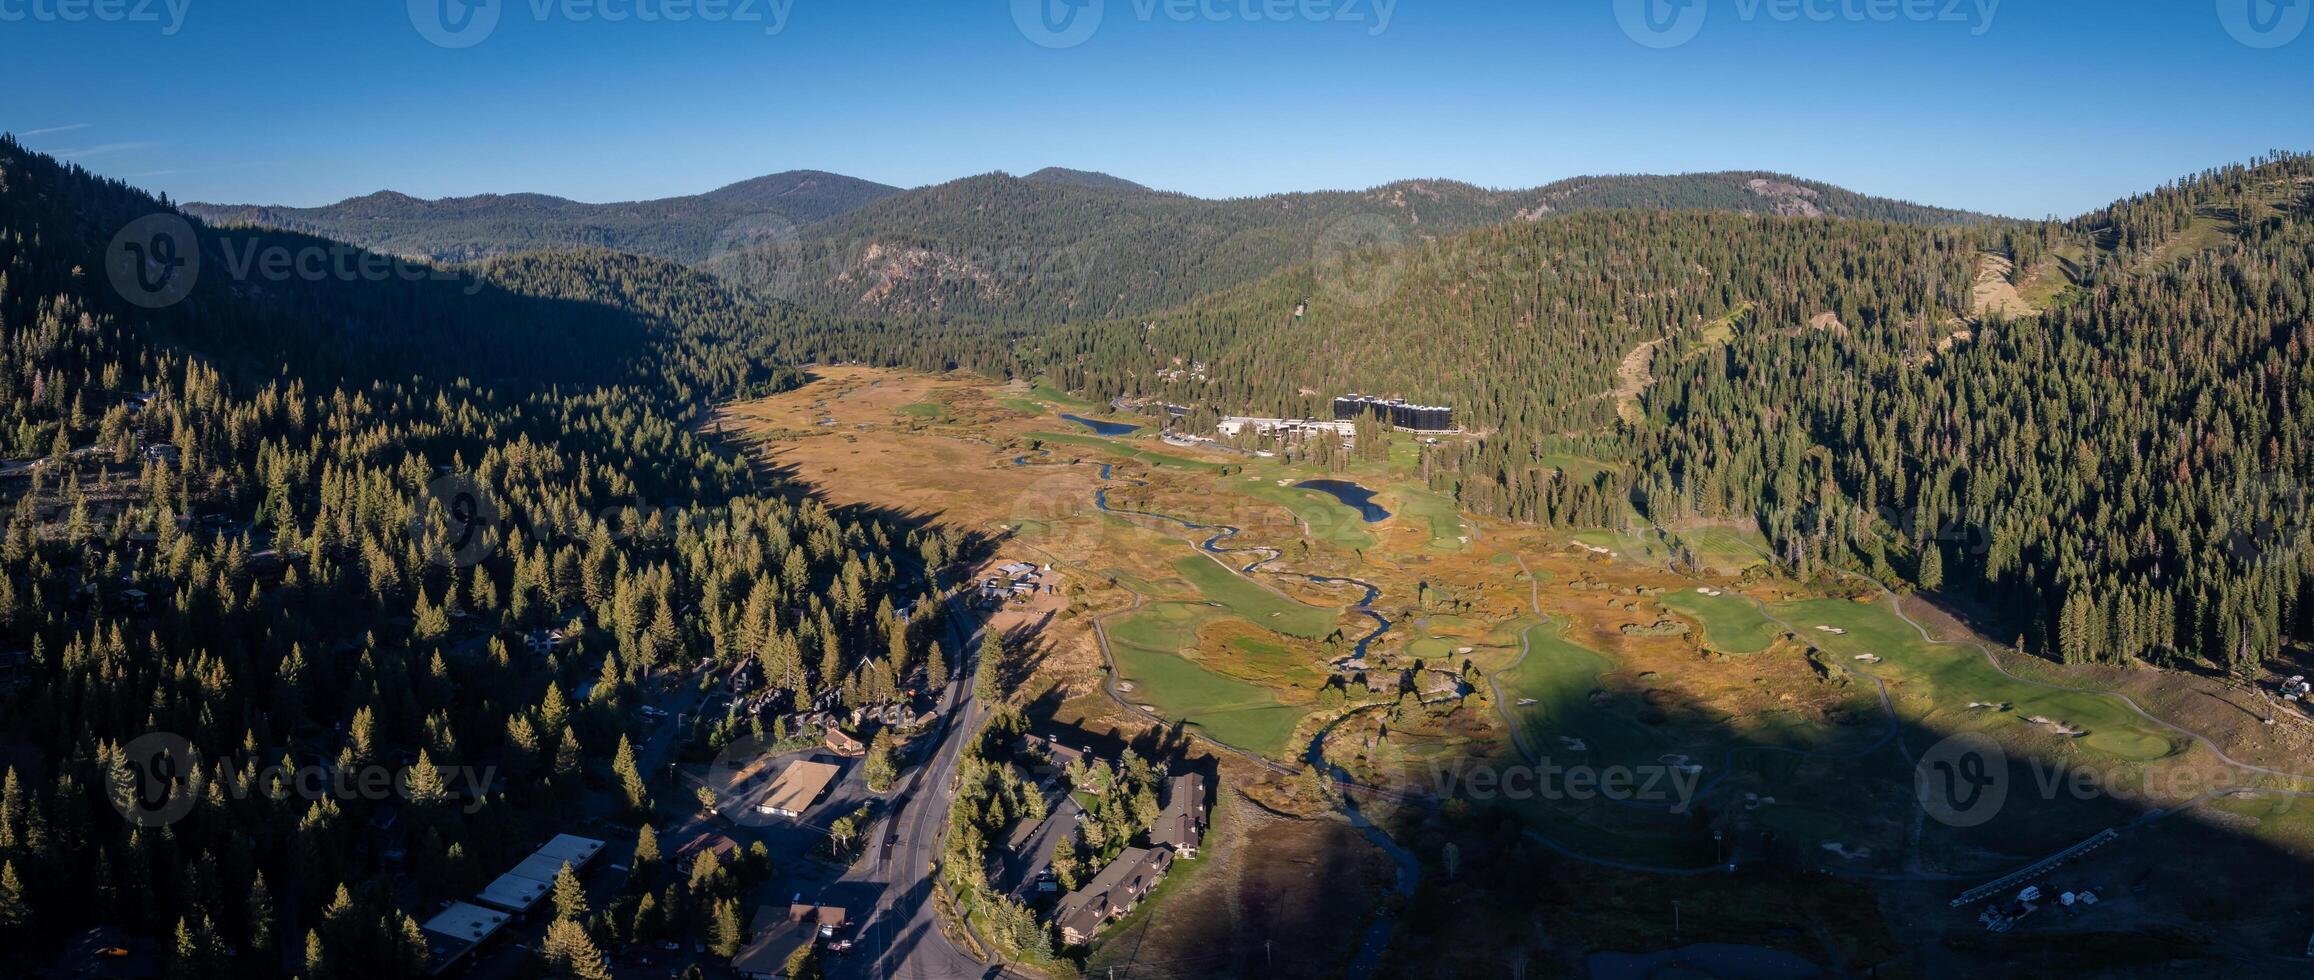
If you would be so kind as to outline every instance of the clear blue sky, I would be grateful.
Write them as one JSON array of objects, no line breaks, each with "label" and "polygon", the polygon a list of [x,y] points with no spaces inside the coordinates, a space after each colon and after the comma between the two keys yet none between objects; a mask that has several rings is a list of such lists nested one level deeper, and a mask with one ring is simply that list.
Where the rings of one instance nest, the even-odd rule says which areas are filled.
[{"label": "clear blue sky", "polygon": [[[1021,173],[1051,164],[1093,169],[1207,197],[1370,185],[1407,177],[1453,177],[1496,187],[1529,186],[1577,174],[1755,168],[1787,171],[1873,193],[2023,216],[2076,213],[2191,171],[2277,148],[2314,149],[2314,29],[2271,49],[2238,43],[2221,12],[2229,3],[2292,31],[2314,0],[2153,0],[1959,0],[1959,22],[1905,20],[1903,6],[1938,17],[1953,0],[1659,0],[1665,17],[1702,2],[1706,20],[1685,45],[1643,47],[1618,24],[1617,0],[1325,0],[1100,0],[1100,28],[1075,48],[1033,44],[1008,0],[691,0],[690,21],[604,20],[602,10],[670,12],[687,0],[501,0],[497,27],[471,48],[439,48],[412,25],[456,1],[346,0],[114,0],[152,6],[153,22],[64,22],[54,0],[0,0],[0,125],[31,145],[183,200],[313,205],[388,187],[426,197],[530,190],[601,202],[692,193],[776,170],[817,167],[909,187],[997,169]],[[707,20],[697,12],[720,1],[756,18]],[[1247,22],[1246,10],[1289,12],[1290,21]],[[1885,2],[1894,22],[1848,18]],[[1805,3],[1796,19],[1775,16],[1783,3]],[[174,34],[168,3],[185,5]]]}]

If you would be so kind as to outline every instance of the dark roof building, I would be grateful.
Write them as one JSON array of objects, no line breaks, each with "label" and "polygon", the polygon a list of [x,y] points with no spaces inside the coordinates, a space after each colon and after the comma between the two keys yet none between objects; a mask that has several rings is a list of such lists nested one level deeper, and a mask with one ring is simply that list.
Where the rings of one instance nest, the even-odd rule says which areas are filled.
[{"label": "dark roof building", "polygon": [[1195,859],[1206,828],[1207,792],[1203,777],[1194,773],[1174,776],[1166,782],[1166,796],[1163,808],[1151,831],[1151,841],[1154,846],[1169,848],[1182,858]]},{"label": "dark roof building", "polygon": [[1174,855],[1169,848],[1132,848],[1127,849],[1083,887],[1065,896],[1056,908],[1054,918],[1068,944],[1081,945],[1091,941],[1109,920],[1130,912],[1162,878],[1171,865]]}]

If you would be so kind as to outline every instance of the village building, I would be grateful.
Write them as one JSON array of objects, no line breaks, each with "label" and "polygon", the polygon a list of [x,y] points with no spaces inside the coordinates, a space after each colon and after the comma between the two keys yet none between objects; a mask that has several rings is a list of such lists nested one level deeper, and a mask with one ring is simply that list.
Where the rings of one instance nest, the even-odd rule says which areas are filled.
[{"label": "village building", "polygon": [[508,913],[465,902],[452,902],[439,913],[422,924],[421,930],[427,945],[425,972],[430,976],[441,975],[460,963],[471,952],[502,930],[510,919]]},{"label": "village building", "polygon": [[1154,846],[1168,848],[1181,858],[1196,859],[1206,826],[1207,792],[1204,778],[1196,773],[1172,776],[1166,783],[1166,795],[1162,810],[1151,831],[1151,841]]},{"label": "village building", "polygon": [[821,796],[840,773],[839,767],[832,764],[807,760],[793,762],[778,776],[757,808],[760,814],[798,818]]},{"label": "village building", "polygon": [[1083,887],[1065,896],[1056,907],[1054,919],[1066,943],[1079,946],[1090,942],[1107,922],[1131,912],[1170,868],[1174,855],[1170,849],[1129,847]]}]

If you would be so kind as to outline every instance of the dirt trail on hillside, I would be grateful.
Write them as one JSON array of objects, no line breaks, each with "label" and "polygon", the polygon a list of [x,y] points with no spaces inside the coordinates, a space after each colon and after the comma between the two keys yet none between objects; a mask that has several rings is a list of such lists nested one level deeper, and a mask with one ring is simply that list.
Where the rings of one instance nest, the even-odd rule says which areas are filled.
[{"label": "dirt trail on hillside", "polygon": [[1636,425],[1643,420],[1637,403],[1638,399],[1656,380],[1651,373],[1650,366],[1654,350],[1670,338],[1659,338],[1641,344],[1623,358],[1617,369],[1617,384],[1607,395],[1615,401],[1618,415],[1627,423]]},{"label": "dirt trail on hillside", "polygon": [[2013,319],[2040,315],[2042,311],[2031,306],[2023,297],[2011,278],[2014,271],[2013,261],[2004,256],[1988,253],[1981,257],[1971,295],[1973,315],[1978,318],[1995,315]]}]

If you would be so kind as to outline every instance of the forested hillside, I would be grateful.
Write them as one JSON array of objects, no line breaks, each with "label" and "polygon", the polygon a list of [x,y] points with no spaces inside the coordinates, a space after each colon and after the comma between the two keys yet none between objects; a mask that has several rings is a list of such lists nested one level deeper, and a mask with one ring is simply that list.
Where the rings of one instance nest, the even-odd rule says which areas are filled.
[{"label": "forested hillside", "polygon": [[1973,339],[1930,351],[1912,309],[1865,294],[1844,331],[1799,330],[1794,321],[1747,317],[1739,342],[1688,361],[1658,356],[1665,382],[1652,391],[1631,455],[1643,469],[1642,494],[1660,517],[1758,515],[1791,564],[1832,561],[1899,572],[1924,585],[1976,596],[2014,616],[2028,643],[2075,661],[2194,658],[2243,670],[2309,627],[2308,487],[2314,480],[2307,399],[2314,376],[2314,158],[2295,156],[2217,171],[2011,242],[2020,267],[2062,268],[2078,294],[2033,317],[1975,323]]},{"label": "forested hillside", "polygon": [[[229,271],[246,248],[329,249],[329,243],[282,233],[196,231],[202,271],[187,297],[156,312],[132,306],[106,282],[106,243],[130,221],[167,210],[160,201],[0,140],[0,423],[9,459],[0,477],[9,510],[0,544],[0,655],[0,731],[0,973],[42,960],[64,938],[99,922],[162,938],[172,976],[417,977],[426,949],[414,923],[441,900],[469,895],[519,853],[606,797],[614,823],[647,813],[637,692],[672,666],[753,664],[793,701],[876,699],[925,661],[926,639],[897,618],[959,541],[922,529],[830,510],[763,484],[742,456],[693,431],[706,401],[785,384],[793,370],[759,361],[768,310],[721,310],[691,272],[605,252],[528,258],[490,266],[491,280],[399,274],[277,278]],[[615,909],[549,938],[550,960],[592,963],[596,946],[683,937],[763,870],[743,861],[711,875],[639,860]],[[352,774],[377,765],[406,776],[408,794],[288,793],[263,773],[276,764]],[[190,749],[170,771],[133,767],[123,747],[155,731],[181,736]],[[692,753],[751,730],[744,719],[709,719]],[[462,513],[445,480],[487,502],[503,521]],[[150,795],[157,777],[183,816],[151,823]],[[550,653],[529,651],[524,635],[549,626],[566,632]],[[467,788],[449,775],[464,770],[502,778]]]},{"label": "forested hillside", "polygon": [[1365,247],[1416,244],[1503,222],[1536,220],[1555,214],[1613,209],[1711,209],[1763,213],[1822,214],[1933,225],[1981,222],[1982,216],[1877,199],[1777,174],[1741,173],[1581,178],[1531,190],[1496,191],[1448,180],[1405,181],[1363,191],[1313,192],[1216,201],[1153,191],[1103,176],[1048,169],[1025,179],[996,173],[908,191],[709,265],[721,274],[818,311],[868,318],[1029,323],[1093,320],[1155,311],[1258,280],[1299,263],[1323,262]]},{"label": "forested hillside", "polygon": [[[2194,659],[2241,668],[2307,631],[2309,450],[2303,394],[2314,389],[2309,293],[2314,291],[2314,159],[2292,156],[2212,172],[2071,222],[1943,227],[1706,212],[1580,214],[1499,226],[1400,252],[1373,251],[1295,269],[1155,315],[1037,332],[1022,341],[1019,365],[1091,394],[1209,405],[1224,413],[1323,415],[1325,399],[1350,389],[1455,405],[1483,440],[1445,442],[1424,455],[1431,481],[1478,512],[1553,523],[1620,523],[1625,499],[1638,519],[1757,522],[1785,566],[1804,576],[1840,566],[1978,601],[2033,648],[2074,660]],[[1555,463],[1570,453],[1607,462],[1608,472],[1577,481]],[[2047,310],[1986,304],[1984,293],[2022,288]],[[958,344],[984,362],[997,352]]]},{"label": "forested hillside", "polygon": [[703,194],[636,202],[590,204],[539,194],[511,194],[423,200],[387,191],[313,208],[190,203],[184,210],[213,224],[262,226],[321,236],[387,253],[439,262],[466,262],[519,252],[596,246],[693,264],[765,227],[797,227],[817,222],[898,192],[898,188],[820,171],[792,171],[751,179]]}]

